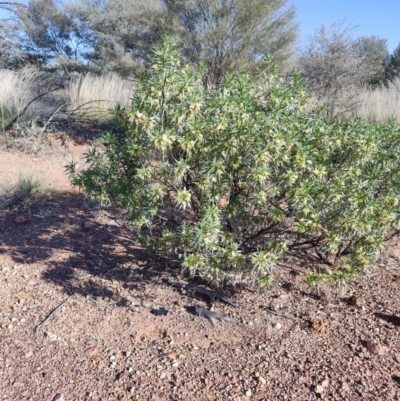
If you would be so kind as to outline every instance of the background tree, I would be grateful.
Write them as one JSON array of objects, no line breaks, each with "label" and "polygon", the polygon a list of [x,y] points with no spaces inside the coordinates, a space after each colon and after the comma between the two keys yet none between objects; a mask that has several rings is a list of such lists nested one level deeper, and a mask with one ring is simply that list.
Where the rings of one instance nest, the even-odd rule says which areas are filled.
[{"label": "background tree", "polygon": [[272,55],[275,61],[281,65],[291,56],[297,35],[297,26],[295,22],[295,12],[293,7],[288,7],[288,0],[228,0],[164,0],[166,17],[170,19],[171,23],[179,27],[176,38],[185,57],[191,62],[197,64],[205,64],[207,71],[205,78],[206,87],[216,87],[227,73],[238,70],[242,68],[255,69],[266,55]]},{"label": "background tree", "polygon": [[394,81],[397,77],[400,77],[400,44],[399,44],[391,55],[387,58],[386,62],[385,71],[385,79],[386,83]]},{"label": "background tree", "polygon": [[359,103],[358,89],[367,84],[371,77],[371,69],[369,65],[367,56],[360,51],[353,37],[354,27],[347,24],[345,20],[341,20],[328,27],[324,26],[315,29],[314,34],[309,41],[299,60],[299,66],[302,71],[306,84],[329,116],[342,116],[355,111]]},{"label": "background tree", "polygon": [[20,36],[19,41],[21,50],[33,64],[55,68],[56,67],[60,68],[67,75],[73,71],[82,71],[88,62],[85,52],[87,50],[86,45],[86,41],[78,28],[75,18],[65,9],[58,5],[55,0],[31,0],[26,8],[18,10],[18,28],[20,32]]},{"label": "background tree", "polygon": [[387,40],[374,35],[370,36],[364,36],[357,38],[354,45],[356,50],[358,50],[363,57],[364,55],[364,60],[370,68],[370,72],[369,85],[373,86],[377,86],[383,83],[385,75],[385,61],[389,53],[387,44]]},{"label": "background tree", "polygon": [[244,67],[251,69],[257,68],[265,55],[271,54],[277,62],[283,64],[292,54],[293,46],[297,35],[294,8],[287,6],[288,0],[234,0],[230,1],[206,0],[155,0],[134,2],[127,0],[88,0],[74,4],[71,8],[85,31],[93,33],[90,37],[93,52],[92,65],[99,69],[114,70],[123,75],[127,75],[149,63],[153,47],[165,35],[174,37],[188,62],[197,65],[206,65],[207,71],[204,81],[207,87],[215,87],[227,73]]},{"label": "background tree", "polygon": [[105,0],[101,1],[91,0],[87,0],[71,3],[68,7],[69,12],[75,16],[82,37],[84,37],[90,49],[90,63],[91,69],[100,72],[115,71],[124,76],[128,76],[140,69],[149,61],[152,47],[158,42],[163,34],[168,32],[168,27],[162,24],[164,20],[160,18],[162,5],[159,0],[138,1],[124,0]]}]

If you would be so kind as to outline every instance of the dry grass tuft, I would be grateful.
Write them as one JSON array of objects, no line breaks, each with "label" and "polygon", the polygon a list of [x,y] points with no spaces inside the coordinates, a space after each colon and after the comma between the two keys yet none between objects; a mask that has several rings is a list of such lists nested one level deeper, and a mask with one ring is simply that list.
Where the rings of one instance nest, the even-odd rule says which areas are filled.
[{"label": "dry grass tuft", "polygon": [[133,86],[132,82],[127,81],[115,74],[109,74],[98,76],[92,74],[82,75],[77,78],[71,80],[68,91],[69,101],[69,110],[75,114],[89,120],[107,120],[111,115],[113,108],[119,105],[121,107],[129,105],[133,90]]},{"label": "dry grass tuft", "polygon": [[43,181],[38,178],[28,174],[20,174],[17,179],[5,184],[0,187],[0,208],[14,208],[22,209],[31,213],[33,209],[39,210],[44,208],[47,204],[53,200],[58,193],[54,190],[49,188],[44,185]]},{"label": "dry grass tuft", "polygon": [[8,123],[18,116],[35,96],[37,96],[35,89],[37,85],[42,79],[42,73],[33,67],[27,67],[19,71],[13,71],[4,69],[0,70],[0,129],[4,130]]},{"label": "dry grass tuft", "polygon": [[387,87],[383,87],[372,90],[365,90],[360,94],[361,104],[358,115],[370,121],[378,122],[382,122],[386,121],[392,117],[395,117],[400,123],[400,78],[398,78]]}]

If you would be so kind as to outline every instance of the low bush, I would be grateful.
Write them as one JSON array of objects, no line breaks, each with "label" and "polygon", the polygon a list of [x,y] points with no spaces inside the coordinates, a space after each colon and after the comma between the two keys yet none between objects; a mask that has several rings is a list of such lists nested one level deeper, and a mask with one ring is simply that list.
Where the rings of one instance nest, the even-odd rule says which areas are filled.
[{"label": "low bush", "polygon": [[252,80],[246,72],[228,76],[216,91],[206,91],[202,84],[202,73],[187,66],[171,41],[165,40],[162,47],[155,52],[151,70],[141,76],[130,109],[115,111],[122,127],[117,135],[105,134],[104,139],[105,151],[91,150],[86,154],[87,168],[77,172],[74,164],[66,166],[74,185],[82,187],[88,195],[128,210],[133,224],[140,232],[139,238],[165,252],[173,252],[181,258],[183,268],[191,274],[216,282],[226,279],[263,284],[270,283],[271,274],[284,255],[293,253],[322,262],[328,267],[323,274],[310,273],[307,278],[312,286],[327,281],[341,284],[374,261],[385,240],[399,226],[400,132],[394,121],[384,124],[370,124],[360,119],[344,123],[328,119],[320,112],[310,114],[303,111],[309,97],[297,74],[289,84],[285,84],[271,65],[266,65],[265,72]]}]

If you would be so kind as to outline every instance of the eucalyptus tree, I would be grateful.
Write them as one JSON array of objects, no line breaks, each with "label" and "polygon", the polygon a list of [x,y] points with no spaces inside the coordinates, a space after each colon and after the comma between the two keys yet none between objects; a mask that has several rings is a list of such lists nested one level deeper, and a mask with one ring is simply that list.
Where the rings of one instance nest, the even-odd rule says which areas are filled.
[{"label": "eucalyptus tree", "polygon": [[293,53],[293,46],[297,37],[297,29],[294,6],[288,6],[288,0],[164,0],[166,16],[170,19],[172,25],[178,28],[175,37],[184,55],[190,62],[200,65],[205,65],[207,71],[203,81],[207,87],[216,87],[227,73],[245,68],[255,70],[267,55],[271,55],[276,63],[283,64]]},{"label": "eucalyptus tree", "polygon": [[273,55],[275,61],[283,64],[291,55],[297,34],[294,8],[288,5],[288,0],[141,0],[134,2],[130,0],[87,0],[70,4],[70,8],[76,16],[84,30],[88,32],[93,50],[92,65],[100,69],[111,69],[124,75],[148,65],[154,45],[160,42],[163,36],[173,36],[188,63],[206,67],[206,75],[204,81],[207,87],[215,87],[227,73],[243,68],[256,69],[266,55]]}]

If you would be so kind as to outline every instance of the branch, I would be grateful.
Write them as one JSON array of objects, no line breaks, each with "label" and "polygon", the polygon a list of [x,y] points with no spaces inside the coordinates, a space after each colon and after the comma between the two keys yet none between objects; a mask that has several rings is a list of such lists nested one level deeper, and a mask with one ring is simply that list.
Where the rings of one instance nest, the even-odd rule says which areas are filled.
[{"label": "branch", "polygon": [[11,128],[14,124],[26,111],[31,104],[40,98],[50,93],[52,91],[48,91],[46,92],[41,94],[37,96],[28,103],[21,112],[19,112],[17,116],[4,128],[4,131],[6,131]]}]

